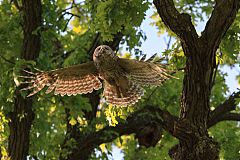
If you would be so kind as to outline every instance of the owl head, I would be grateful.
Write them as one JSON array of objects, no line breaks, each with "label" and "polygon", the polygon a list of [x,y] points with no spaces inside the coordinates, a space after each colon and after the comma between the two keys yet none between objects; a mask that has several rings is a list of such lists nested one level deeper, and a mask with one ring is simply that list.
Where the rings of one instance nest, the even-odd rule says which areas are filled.
[{"label": "owl head", "polygon": [[104,59],[105,59],[109,57],[113,57],[117,55],[115,53],[109,46],[105,45],[102,45],[98,46],[95,50],[93,55],[93,59],[99,59],[97,60]]}]

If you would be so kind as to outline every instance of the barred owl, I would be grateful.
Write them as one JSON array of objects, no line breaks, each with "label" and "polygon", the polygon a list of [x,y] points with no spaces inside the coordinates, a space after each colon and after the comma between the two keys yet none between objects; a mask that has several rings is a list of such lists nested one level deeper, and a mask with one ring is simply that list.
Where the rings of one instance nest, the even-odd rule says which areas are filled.
[{"label": "barred owl", "polygon": [[157,86],[162,84],[162,82],[171,77],[167,72],[163,65],[156,63],[152,61],[154,56],[149,59],[145,61],[145,56],[140,60],[129,59],[119,58],[113,50],[109,46],[105,45],[99,45],[95,50],[93,56],[93,61],[65,68],[48,71],[44,72],[40,70],[38,73],[34,73],[27,71],[32,76],[21,76],[25,78],[29,78],[29,81],[22,82],[31,84],[27,87],[21,90],[34,90],[27,97],[31,96],[42,90],[46,86],[48,87],[45,93],[49,93],[53,91],[55,95],[59,95],[63,96],[66,95],[70,96],[73,95],[90,93],[94,90],[102,89],[102,81],[104,89],[103,94],[105,98],[107,103],[112,104],[118,106],[127,106],[135,104],[141,97],[144,92],[143,86],[150,85]]}]

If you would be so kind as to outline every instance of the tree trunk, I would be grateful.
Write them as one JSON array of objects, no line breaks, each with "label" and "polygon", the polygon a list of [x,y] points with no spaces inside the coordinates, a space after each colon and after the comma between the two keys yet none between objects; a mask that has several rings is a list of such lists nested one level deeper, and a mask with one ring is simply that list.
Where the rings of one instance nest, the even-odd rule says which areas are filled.
[{"label": "tree trunk", "polygon": [[[32,109],[32,98],[23,98],[20,94],[18,90],[16,90],[15,95],[15,100],[13,112],[10,113],[10,119],[9,126],[10,130],[9,143],[8,149],[9,155],[12,160],[22,160],[27,159],[29,148],[29,136],[32,123],[34,117],[34,113]],[[40,33],[35,31],[40,31],[41,23],[41,0],[22,0],[23,26],[23,32],[24,36],[22,49],[21,52],[21,59],[30,60],[34,60],[38,57],[40,50]]]},{"label": "tree trunk", "polygon": [[219,152],[220,148],[219,144],[209,137],[207,129],[208,116],[210,111],[209,108],[209,101],[211,89],[212,79],[213,70],[215,66],[215,52],[209,53],[208,49],[203,46],[199,46],[195,43],[196,47],[195,48],[187,47],[183,44],[183,49],[187,58],[185,72],[183,83],[183,88],[181,102],[181,112],[178,124],[176,125],[175,134],[177,134],[179,138],[179,145],[173,147],[170,154],[173,159],[182,160],[212,160],[219,159]]},{"label": "tree trunk", "polygon": [[190,15],[183,13],[179,13],[175,7],[173,0],[155,0],[153,1],[162,20],[179,38],[186,58],[186,63],[180,109],[181,109],[179,120],[174,125],[173,135],[179,139],[179,144],[172,148],[169,153],[172,159],[181,160],[212,160],[219,159],[219,152],[220,148],[219,144],[209,137],[208,132],[208,123],[210,111],[209,101],[210,101],[211,90],[213,83],[213,73],[216,66],[216,52],[224,35],[234,20],[240,6],[240,0],[227,0],[229,1],[221,0],[215,1],[216,3],[211,16],[207,23],[205,28],[201,35],[198,35],[191,21]]}]

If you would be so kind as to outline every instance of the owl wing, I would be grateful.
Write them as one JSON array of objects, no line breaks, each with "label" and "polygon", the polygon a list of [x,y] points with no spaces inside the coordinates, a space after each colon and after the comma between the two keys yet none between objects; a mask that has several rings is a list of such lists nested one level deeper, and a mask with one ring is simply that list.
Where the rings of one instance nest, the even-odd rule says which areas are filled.
[{"label": "owl wing", "polygon": [[168,75],[168,70],[164,68],[164,65],[157,63],[152,62],[152,58],[153,60],[152,56],[150,59],[146,61],[140,60],[140,61],[133,59],[129,59],[119,58],[118,62],[121,67],[127,74],[127,75],[130,79],[131,80],[138,84],[142,86],[148,85],[152,85],[157,86],[162,84],[163,82],[171,77],[172,77],[169,73]]},{"label": "owl wing", "polygon": [[83,94],[90,93],[94,90],[93,89],[97,90],[101,88],[102,84],[98,78],[98,72],[93,62],[93,61],[90,62],[78,65],[71,66],[71,67],[54,70],[43,72],[41,71],[37,73],[27,72],[32,75],[28,77],[22,76],[24,78],[29,78],[30,80],[22,83],[30,83],[28,87],[26,88],[21,89],[24,90],[28,90],[33,89],[33,90],[28,96],[28,97],[33,95],[40,91],[41,90],[46,86],[48,86],[46,93],[51,93],[54,89],[54,94],[60,94],[61,96],[66,95],[70,96],[71,95]]}]

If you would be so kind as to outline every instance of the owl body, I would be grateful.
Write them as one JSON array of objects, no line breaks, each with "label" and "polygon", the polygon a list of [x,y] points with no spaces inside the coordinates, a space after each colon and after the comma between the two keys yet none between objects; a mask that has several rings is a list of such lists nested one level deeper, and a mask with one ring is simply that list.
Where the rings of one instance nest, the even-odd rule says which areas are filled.
[{"label": "owl body", "polygon": [[21,89],[26,90],[34,89],[27,97],[31,96],[42,90],[46,86],[48,86],[46,93],[54,92],[55,95],[59,94],[62,96],[66,95],[70,96],[73,95],[91,93],[94,89],[97,90],[102,88],[102,82],[99,80],[102,79],[104,88],[103,95],[105,98],[107,103],[112,104],[118,106],[127,106],[135,104],[141,97],[144,92],[143,86],[150,85],[157,86],[167,79],[171,77],[167,72],[167,71],[161,64],[157,64],[152,61],[153,57],[145,61],[145,57],[140,60],[129,59],[119,58],[113,50],[109,46],[105,45],[101,45],[96,48],[93,55],[93,61],[88,62],[83,64],[73,66],[66,68],[60,69],[44,72],[34,73],[27,71],[26,72],[32,75],[28,77],[24,76],[21,77],[30,79],[31,80],[22,83],[31,83],[28,87]]},{"label": "owl body", "polygon": [[117,64],[118,58],[114,53],[109,52],[107,52],[111,50],[111,48],[105,45],[104,45],[97,47],[93,55],[93,60],[94,64],[96,67],[99,73],[101,79],[108,81],[110,83],[112,83],[112,80],[113,82],[116,76],[118,77],[120,75],[118,75],[119,73],[118,72],[120,68],[119,67]]},{"label": "owl body", "polygon": [[102,45],[97,48],[96,49],[93,55],[93,60],[96,67],[99,73],[99,78],[100,78],[105,81],[104,82],[105,87],[109,87],[110,89],[111,90],[116,93],[117,97],[120,98],[125,97],[127,93],[126,92],[128,91],[126,91],[129,86],[129,84],[126,74],[119,64],[119,59],[109,46],[105,45]]}]

